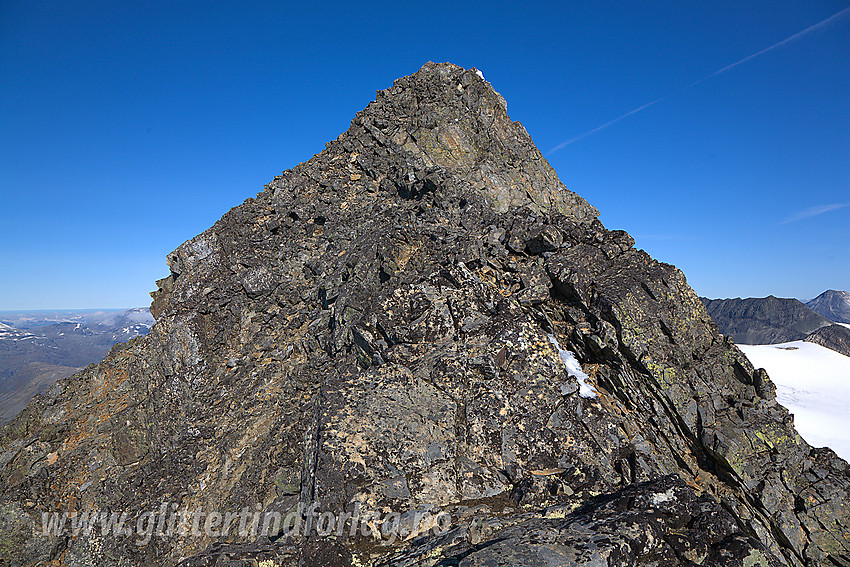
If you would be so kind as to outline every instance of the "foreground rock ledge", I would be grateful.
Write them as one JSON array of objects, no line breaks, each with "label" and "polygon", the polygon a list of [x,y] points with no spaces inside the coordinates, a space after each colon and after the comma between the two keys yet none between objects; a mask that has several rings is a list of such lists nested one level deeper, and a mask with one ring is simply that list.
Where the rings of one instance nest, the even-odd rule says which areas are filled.
[{"label": "foreground rock ledge", "polygon": [[[0,561],[12,565],[679,565],[850,565],[849,466],[827,449],[813,449],[794,431],[792,416],[776,402],[771,381],[721,336],[680,271],[635,249],[628,233],[604,229],[594,208],[565,188],[520,124],[507,118],[505,102],[475,70],[430,63],[381,92],[324,151],[285,173],[167,257],[172,274],[159,281],[151,309],[157,320],[150,334],[114,348],[101,363],[59,382],[4,429],[0,449]],[[41,536],[43,512],[127,511],[133,518],[164,505],[180,511],[349,512],[449,514],[447,529],[389,537],[274,533],[264,537],[171,535],[140,545],[137,537],[86,533]],[[566,370],[574,355],[583,371]]]}]

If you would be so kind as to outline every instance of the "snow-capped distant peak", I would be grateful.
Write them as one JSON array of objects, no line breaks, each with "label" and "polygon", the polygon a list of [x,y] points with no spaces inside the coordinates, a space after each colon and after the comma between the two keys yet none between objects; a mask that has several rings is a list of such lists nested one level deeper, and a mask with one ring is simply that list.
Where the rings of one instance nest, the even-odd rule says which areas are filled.
[{"label": "snow-capped distant peak", "polygon": [[813,311],[837,323],[846,323],[850,324],[850,293],[840,290],[828,290],[806,303],[807,307]]}]

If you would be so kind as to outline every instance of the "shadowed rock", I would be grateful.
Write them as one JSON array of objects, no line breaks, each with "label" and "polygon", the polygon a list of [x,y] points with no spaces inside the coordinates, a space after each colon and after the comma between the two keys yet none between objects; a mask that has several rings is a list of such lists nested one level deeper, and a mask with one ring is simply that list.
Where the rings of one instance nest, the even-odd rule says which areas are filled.
[{"label": "shadowed rock", "polygon": [[816,344],[826,347],[846,356],[850,356],[850,329],[840,325],[833,325],[821,328],[807,336],[804,340]]}]

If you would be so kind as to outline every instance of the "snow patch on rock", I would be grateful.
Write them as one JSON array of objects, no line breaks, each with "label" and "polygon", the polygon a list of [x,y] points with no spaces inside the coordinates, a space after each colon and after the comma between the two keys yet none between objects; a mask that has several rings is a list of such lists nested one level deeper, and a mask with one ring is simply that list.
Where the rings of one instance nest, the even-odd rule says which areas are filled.
[{"label": "snow patch on rock", "polygon": [[548,339],[556,348],[566,371],[571,376],[575,377],[579,384],[579,396],[586,398],[592,398],[597,397],[597,393],[589,383],[589,377],[582,369],[574,353],[568,350],[562,348],[556,337],[552,334],[548,334]]}]

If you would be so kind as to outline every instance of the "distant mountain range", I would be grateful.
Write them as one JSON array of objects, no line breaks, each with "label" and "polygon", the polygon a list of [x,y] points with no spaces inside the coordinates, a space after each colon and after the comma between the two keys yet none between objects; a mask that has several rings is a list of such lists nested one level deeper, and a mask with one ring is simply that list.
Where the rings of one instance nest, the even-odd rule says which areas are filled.
[{"label": "distant mountain range", "polygon": [[17,415],[35,394],[44,391],[59,379],[71,375],[88,364],[100,361],[113,345],[147,333],[154,320],[146,307],[126,310],[34,311],[0,312],[0,424],[7,422]]},{"label": "distant mountain range", "polygon": [[730,299],[701,299],[707,310],[722,334],[728,336],[737,343],[751,345],[776,344],[803,340],[824,346],[850,357],[850,329],[846,326],[850,321],[850,294],[845,291],[828,290],[811,301],[804,303],[796,299],[786,299],[769,296],[764,298]]},{"label": "distant mountain range", "polygon": [[809,309],[805,304],[795,299],[783,299],[772,296],[762,298],[732,299],[709,299],[701,298],[712,318],[718,325],[721,333],[732,338],[737,344],[773,344],[805,339],[809,334],[822,327],[831,326],[833,322]]}]

